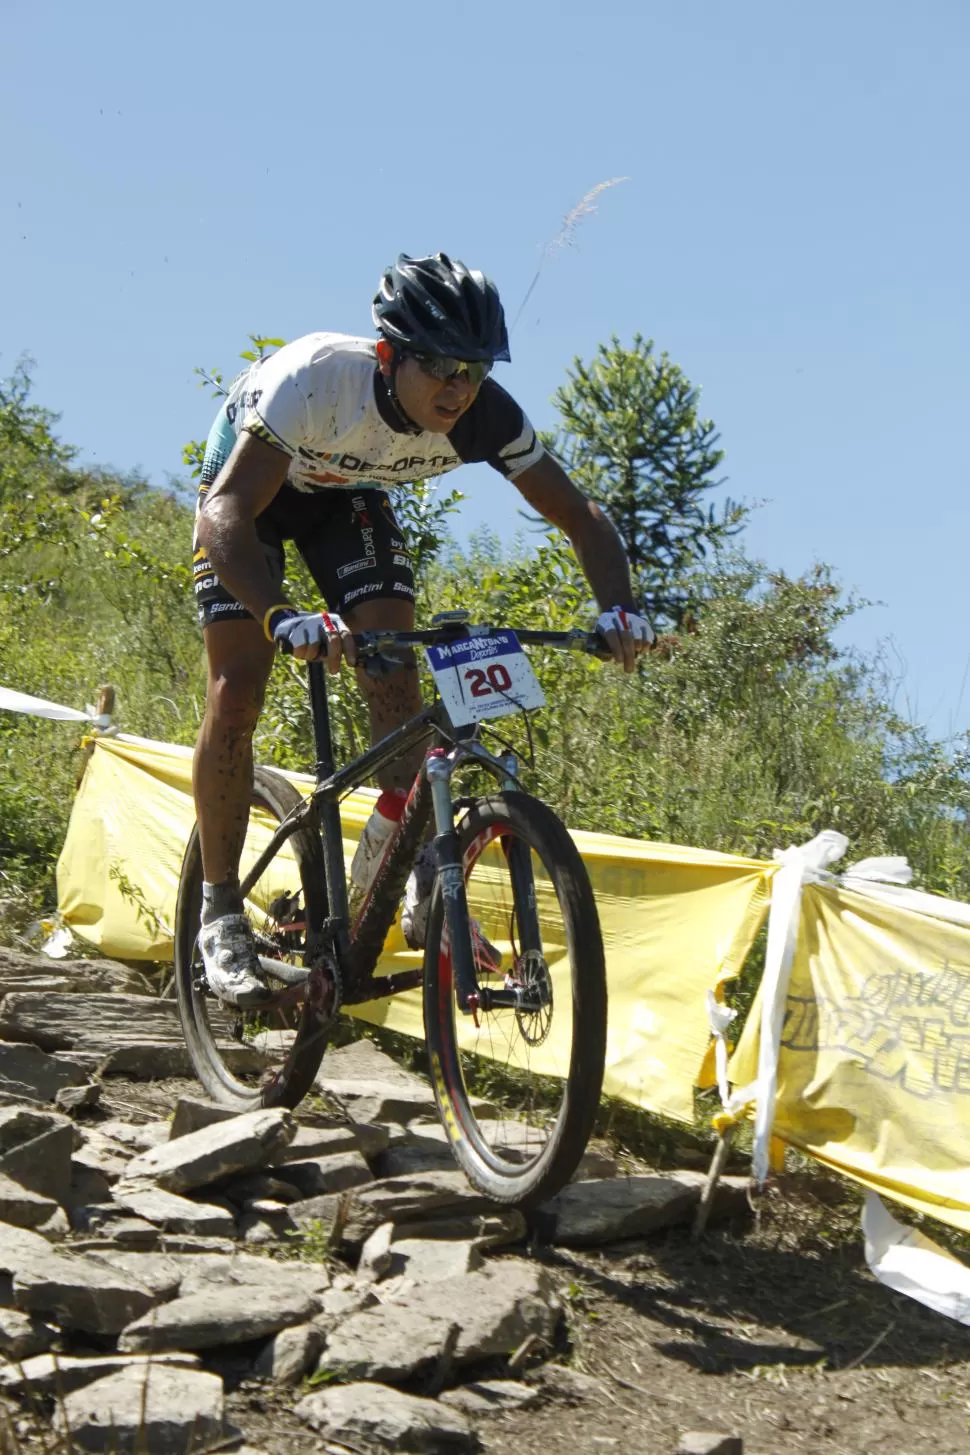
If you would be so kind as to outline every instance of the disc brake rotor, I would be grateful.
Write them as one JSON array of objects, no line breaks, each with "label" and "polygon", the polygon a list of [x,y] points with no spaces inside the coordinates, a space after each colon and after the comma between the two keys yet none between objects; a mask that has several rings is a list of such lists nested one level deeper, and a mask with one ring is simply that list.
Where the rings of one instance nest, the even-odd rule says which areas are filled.
[{"label": "disc brake rotor", "polygon": [[540,1046],[548,1036],[551,1025],[553,1010],[553,990],[551,978],[546,960],[540,951],[532,950],[524,953],[517,961],[511,978],[514,985],[528,996],[530,1004],[516,1009],[516,1020],[523,1039],[531,1046]]}]

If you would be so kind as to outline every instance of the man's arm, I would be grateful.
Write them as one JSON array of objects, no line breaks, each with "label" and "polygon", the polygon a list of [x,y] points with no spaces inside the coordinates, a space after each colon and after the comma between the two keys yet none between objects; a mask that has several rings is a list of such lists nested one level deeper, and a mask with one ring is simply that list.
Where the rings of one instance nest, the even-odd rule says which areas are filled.
[{"label": "man's arm", "polygon": [[261,623],[270,607],[281,603],[278,589],[274,587],[255,525],[256,517],[270,504],[285,480],[290,461],[287,454],[244,430],[239,436],[228,459],[207,494],[199,519],[197,533],[199,542],[205,549],[215,573],[233,596]]},{"label": "man's arm", "polygon": [[[551,524],[562,530],[570,541],[599,606],[604,613],[617,606],[638,613],[627,556],[619,534],[603,510],[580,491],[550,454],[546,453],[537,463],[521,473],[513,482],[528,503]],[[647,643],[634,641],[626,630],[619,632],[610,630],[605,637],[615,657],[627,671],[633,671],[636,656]]]},{"label": "man's arm", "polygon": [[551,524],[562,530],[569,539],[600,607],[605,610],[617,605],[635,609],[634,593],[625,549],[615,528],[600,506],[584,496],[550,454],[546,453],[538,462],[520,475],[513,482],[529,504]]}]

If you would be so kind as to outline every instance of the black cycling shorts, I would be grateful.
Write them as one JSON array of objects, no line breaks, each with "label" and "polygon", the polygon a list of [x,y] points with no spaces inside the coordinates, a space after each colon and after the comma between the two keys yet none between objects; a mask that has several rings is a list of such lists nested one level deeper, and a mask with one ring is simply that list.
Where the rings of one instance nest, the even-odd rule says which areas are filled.
[{"label": "black cycling shorts", "polygon": [[[285,483],[255,524],[274,583],[282,591],[285,564],[284,542],[292,541],[302,556],[330,611],[344,615],[361,602],[381,597],[414,601],[415,587],[409,552],[384,488],[332,489],[310,494]],[[194,539],[193,545],[193,579],[199,622],[203,627],[222,620],[252,619],[251,613],[234,598],[215,575],[205,552]]]}]

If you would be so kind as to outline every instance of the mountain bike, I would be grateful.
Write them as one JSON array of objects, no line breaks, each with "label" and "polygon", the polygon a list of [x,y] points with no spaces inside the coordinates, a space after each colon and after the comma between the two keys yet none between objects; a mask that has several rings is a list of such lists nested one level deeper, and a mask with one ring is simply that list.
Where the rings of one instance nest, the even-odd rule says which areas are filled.
[{"label": "mountain bike", "polygon": [[[194,1069],[212,1099],[238,1109],[296,1105],[311,1090],[337,1013],[422,986],[425,1037],[435,1101],[452,1153],[472,1184],[499,1203],[524,1204],[546,1199],[568,1181],[583,1154],[598,1106],[605,1060],[607,997],[602,936],[589,876],[568,831],[548,806],[522,789],[518,759],[505,743],[491,751],[492,724],[510,713],[536,710],[545,699],[522,645],[536,645],[603,654],[596,634],[469,626],[465,612],[435,617],[431,630],[357,634],[357,662],[372,674],[404,667],[395,650],[423,648],[437,689],[434,702],[345,766],[335,767],[325,671],[320,661],[306,664],[316,755],[314,788],[306,799],[278,772],[257,767],[240,881],[272,1002],[249,1012],[231,1008],[227,1049],[226,1010],[208,988],[198,944],[203,878],[197,826],[190,837],[181,870],[175,933],[175,982],[180,1019]],[[350,920],[339,801],[420,743],[426,753],[366,898]],[[393,958],[405,967],[391,976],[374,973],[395,922],[409,871],[432,828],[435,872],[423,960],[403,947]],[[469,774],[474,783],[495,779],[495,791],[469,795],[455,791]],[[241,1073],[237,1054],[248,1045],[259,1069]]]}]

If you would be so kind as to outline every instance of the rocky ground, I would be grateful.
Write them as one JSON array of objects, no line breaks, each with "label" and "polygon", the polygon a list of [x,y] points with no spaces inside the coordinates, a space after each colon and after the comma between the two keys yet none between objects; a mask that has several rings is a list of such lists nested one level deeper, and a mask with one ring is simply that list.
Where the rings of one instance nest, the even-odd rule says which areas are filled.
[{"label": "rocky ground", "polygon": [[860,1266],[858,1239],[847,1237],[854,1204],[841,1185],[816,1174],[774,1194],[752,1220],[741,1180],[726,1180],[710,1232],[696,1245],[688,1233],[702,1178],[697,1170],[653,1170],[596,1143],[573,1185],[529,1219],[481,1200],[450,1162],[426,1082],[364,1039],[327,1053],[316,1094],[294,1115],[276,1110],[233,1116],[204,1102],[190,1079],[172,1002],[158,1000],[140,974],[103,960],[56,965],[0,949],[0,1352],[0,1451],[132,1451],[177,1455],[226,1449],[257,1455],[349,1450],[642,1452],[769,1455],[776,1451],[965,1451],[970,1427],[970,1333],[883,1291]]}]

